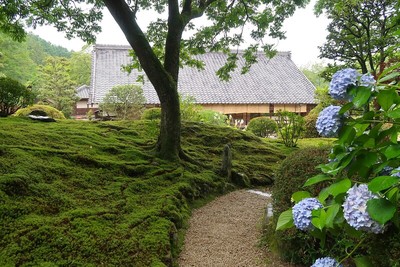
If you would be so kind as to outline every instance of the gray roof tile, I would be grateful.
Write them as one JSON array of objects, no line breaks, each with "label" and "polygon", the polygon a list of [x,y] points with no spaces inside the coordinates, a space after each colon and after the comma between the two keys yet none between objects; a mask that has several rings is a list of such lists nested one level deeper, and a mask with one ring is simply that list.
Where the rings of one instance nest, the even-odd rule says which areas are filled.
[{"label": "gray roof tile", "polygon": [[[186,66],[180,70],[178,85],[178,89],[181,94],[193,96],[198,104],[263,104],[267,103],[276,104],[308,104],[315,103],[314,98],[315,87],[311,83],[296,66],[290,58],[290,52],[281,52],[271,59],[266,58],[262,53],[258,53],[258,62],[253,65],[248,73],[242,75],[240,67],[244,65],[244,59],[239,56],[238,69],[231,74],[231,80],[227,82],[222,81],[217,77],[216,72],[225,63],[226,57],[223,53],[209,53],[196,56],[205,62],[205,70],[200,70]],[[105,95],[113,86],[136,83],[136,76],[143,73],[134,70],[130,75],[121,70],[121,65],[126,65],[130,63],[131,59],[128,54],[130,47],[126,46],[104,45],[96,45],[94,50],[91,87],[94,103],[99,103]],[[144,94],[148,104],[158,104],[159,100],[153,87],[147,79],[143,86]]]}]

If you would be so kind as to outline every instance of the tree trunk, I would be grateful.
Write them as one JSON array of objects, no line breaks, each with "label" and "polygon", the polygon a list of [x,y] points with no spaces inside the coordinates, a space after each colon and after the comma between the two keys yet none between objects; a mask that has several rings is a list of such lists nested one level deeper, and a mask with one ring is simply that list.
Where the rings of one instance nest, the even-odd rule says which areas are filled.
[{"label": "tree trunk", "polygon": [[[177,62],[177,66],[172,66],[168,65],[168,69],[165,68],[154,53],[147,39],[135,20],[135,15],[130,9],[124,0],[103,0],[106,6],[120,27],[139,60],[141,66],[154,87],[160,100],[162,112],[161,113],[161,119],[160,134],[157,146],[160,158],[170,160],[175,160],[179,159],[179,154],[181,150],[180,133],[181,135],[181,125],[179,105],[179,99],[177,89],[177,73],[176,68],[179,68],[179,42],[177,42],[178,46],[178,61],[170,59],[166,60],[170,63],[174,61]],[[172,74],[168,70],[172,70]]]}]

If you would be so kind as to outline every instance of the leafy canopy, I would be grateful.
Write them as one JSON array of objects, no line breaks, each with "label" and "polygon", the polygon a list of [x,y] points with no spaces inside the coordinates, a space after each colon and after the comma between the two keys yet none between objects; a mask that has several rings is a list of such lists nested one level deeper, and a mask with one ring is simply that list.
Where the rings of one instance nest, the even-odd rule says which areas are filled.
[{"label": "leafy canopy", "polygon": [[[234,0],[230,1],[207,0],[193,1],[189,0],[179,1],[172,1],[160,0],[154,1],[144,0],[128,1],[122,1],[132,12],[135,20],[140,11],[153,10],[159,13],[159,17],[150,23],[145,35],[157,57],[163,62],[165,57],[165,45],[169,30],[168,22],[176,18],[182,22],[184,29],[190,31],[190,37],[182,40],[180,44],[180,64],[195,66],[200,68],[204,67],[202,62],[196,60],[190,55],[214,51],[223,51],[229,54],[227,64],[217,73],[223,80],[229,79],[229,72],[236,68],[237,53],[233,53],[229,50],[244,43],[249,45],[244,54],[247,63],[243,68],[243,72],[247,72],[252,64],[256,61],[255,52],[261,48],[270,56],[274,55],[273,45],[264,43],[264,37],[268,35],[273,38],[284,38],[284,33],[281,29],[284,19],[292,15],[297,7],[304,7],[310,0],[273,1],[269,0],[238,1]],[[52,24],[60,31],[65,31],[67,38],[78,37],[90,43],[94,43],[96,34],[101,31],[99,24],[106,1],[92,0],[77,0],[65,1],[43,0],[32,0],[28,1],[16,0],[10,1],[0,0],[0,31],[9,33],[15,40],[24,40],[26,27],[35,27],[46,24]],[[206,26],[195,26],[194,19],[205,16],[209,22]],[[173,12],[172,6],[182,7],[180,14]],[[249,42],[245,34],[249,30],[249,36],[253,41]],[[139,67],[137,60],[133,67]]]},{"label": "leafy canopy", "polygon": [[328,26],[328,34],[326,42],[320,48],[320,57],[342,62],[349,66],[357,62],[363,73],[371,72],[375,74],[383,71],[383,63],[392,57],[394,53],[399,52],[399,37],[393,34],[400,29],[400,16],[398,11],[400,7],[400,2],[396,0],[354,0],[350,1],[346,0],[319,0],[315,6],[315,10],[318,15],[324,12],[331,21]]}]

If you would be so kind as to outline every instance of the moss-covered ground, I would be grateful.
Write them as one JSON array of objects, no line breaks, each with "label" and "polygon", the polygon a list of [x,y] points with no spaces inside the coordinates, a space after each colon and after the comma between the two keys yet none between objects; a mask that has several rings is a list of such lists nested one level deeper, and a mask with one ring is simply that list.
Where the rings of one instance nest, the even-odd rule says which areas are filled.
[{"label": "moss-covered ground", "polygon": [[217,174],[221,164],[223,147],[229,143],[233,153],[233,170],[244,173],[254,182],[262,184],[272,177],[277,164],[289,150],[279,143],[262,141],[252,135],[226,127],[215,127],[202,124],[184,124],[182,135],[184,152],[202,165],[185,162],[172,164],[154,157],[152,152],[158,133],[158,121],[112,122],[84,122],[64,120],[53,123],[36,122],[23,118],[1,118],[0,123],[0,266],[174,266],[178,248],[179,230],[183,228],[190,214],[190,206],[198,199],[203,199],[215,194],[221,194],[235,187]]}]

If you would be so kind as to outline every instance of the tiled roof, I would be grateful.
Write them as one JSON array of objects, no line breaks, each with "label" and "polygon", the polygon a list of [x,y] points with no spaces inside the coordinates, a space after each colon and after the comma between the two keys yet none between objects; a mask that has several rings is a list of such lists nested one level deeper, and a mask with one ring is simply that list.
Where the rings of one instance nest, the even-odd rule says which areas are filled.
[{"label": "tiled roof", "polygon": [[[231,80],[227,82],[221,81],[216,74],[217,70],[225,64],[226,56],[221,53],[208,53],[197,57],[205,62],[205,70],[200,70],[185,66],[179,73],[178,89],[181,94],[193,96],[198,104],[263,104],[267,103],[276,104],[315,104],[314,97],[315,88],[311,83],[296,66],[290,58],[290,52],[281,52],[271,59],[266,58],[261,52],[258,56],[258,62],[253,65],[248,73],[242,75],[240,66],[244,65],[244,59],[239,56],[238,69],[231,74]],[[130,47],[126,46],[104,45],[96,45],[94,50],[91,87],[94,103],[99,103],[105,95],[113,86],[136,83],[137,75],[144,74],[134,71],[129,75],[121,69],[121,65],[128,65],[131,61],[128,52]],[[153,87],[147,79],[142,87],[148,104],[158,104],[159,100]]]},{"label": "tiled roof", "polygon": [[90,91],[90,86],[86,85],[83,85],[81,86],[76,89],[77,91],[77,96],[81,99],[89,99]]}]

